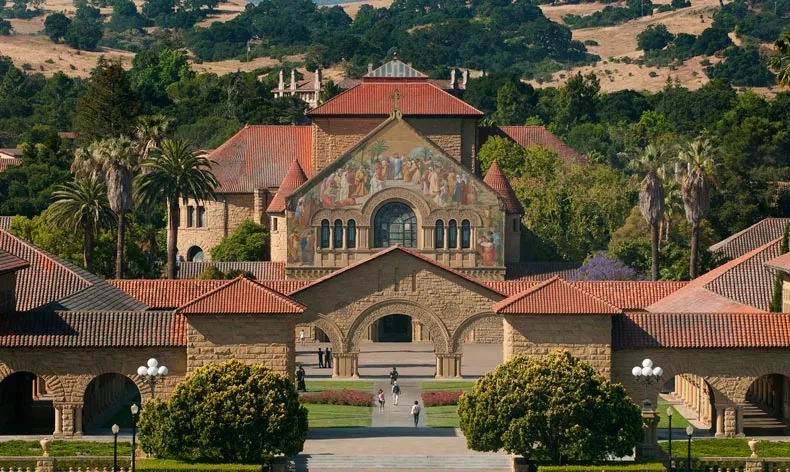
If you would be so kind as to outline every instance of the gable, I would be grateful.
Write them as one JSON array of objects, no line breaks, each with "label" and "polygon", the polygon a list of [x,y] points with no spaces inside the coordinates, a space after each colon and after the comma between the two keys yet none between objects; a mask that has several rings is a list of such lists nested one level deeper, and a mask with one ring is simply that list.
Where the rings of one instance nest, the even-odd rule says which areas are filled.
[{"label": "gable", "polygon": [[[314,221],[315,215],[324,210],[356,211],[357,216],[376,194],[393,189],[405,190],[420,200],[424,211],[420,216],[424,225],[431,225],[434,212],[446,209],[469,209],[479,215],[479,221],[471,223],[479,227],[478,236],[485,239],[483,247],[496,247],[494,257],[485,258],[493,265],[503,265],[503,255],[504,203],[495,191],[402,119],[394,114],[356,145],[292,193],[286,199],[286,216],[288,220],[288,264],[312,266],[315,243],[314,227],[321,221]],[[370,221],[355,220],[357,227],[370,226]]]}]

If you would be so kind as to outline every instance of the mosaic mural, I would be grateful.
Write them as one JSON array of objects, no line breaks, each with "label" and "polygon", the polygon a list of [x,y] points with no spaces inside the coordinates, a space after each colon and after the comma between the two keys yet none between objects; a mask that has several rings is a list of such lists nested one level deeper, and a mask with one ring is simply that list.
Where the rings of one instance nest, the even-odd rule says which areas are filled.
[{"label": "mosaic mural", "polygon": [[[496,195],[459,164],[444,155],[403,121],[397,120],[353,150],[351,156],[343,156],[319,174],[323,178],[287,197],[288,239],[288,264],[310,266],[314,264],[316,235],[312,226],[313,215],[321,209],[334,208],[360,208],[376,193],[388,188],[405,188],[423,197],[431,210],[439,208],[467,208],[475,210],[483,220],[483,227],[477,230],[477,240],[473,246],[479,253],[479,263],[488,266],[503,265],[503,246],[502,233],[504,218]],[[371,223],[357,221],[357,227]]]}]

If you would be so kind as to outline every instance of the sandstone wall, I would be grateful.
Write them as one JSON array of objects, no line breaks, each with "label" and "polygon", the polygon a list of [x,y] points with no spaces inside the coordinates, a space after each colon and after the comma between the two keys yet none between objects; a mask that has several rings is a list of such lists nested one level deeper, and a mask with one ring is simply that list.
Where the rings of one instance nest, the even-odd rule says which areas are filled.
[{"label": "sandstone wall", "polygon": [[[222,238],[232,233],[236,227],[246,220],[255,220],[255,194],[217,194],[217,201],[205,201],[200,204],[206,208],[206,218],[204,227],[187,227],[187,206],[198,207],[197,203],[191,199],[186,205],[180,204],[180,224],[178,234],[178,253],[186,260],[189,249],[195,245],[203,249],[205,261],[210,261],[210,250],[221,242]],[[264,219],[265,223],[268,227],[268,220]]]},{"label": "sandstone wall", "polygon": [[287,262],[287,218],[278,216],[271,216],[269,225],[270,231],[270,260],[276,262]]},{"label": "sandstone wall", "polygon": [[469,343],[484,344],[502,344],[504,341],[503,320],[500,318],[493,318],[485,318],[475,323],[473,328],[465,338],[465,342]]},{"label": "sandstone wall", "polygon": [[219,314],[215,315],[202,314],[188,316],[187,334],[188,346],[186,352],[188,372],[202,366],[231,359],[237,359],[247,363],[262,363],[272,370],[292,377],[295,369],[295,348],[293,335],[296,321],[295,315],[272,315],[268,314],[238,315]]}]

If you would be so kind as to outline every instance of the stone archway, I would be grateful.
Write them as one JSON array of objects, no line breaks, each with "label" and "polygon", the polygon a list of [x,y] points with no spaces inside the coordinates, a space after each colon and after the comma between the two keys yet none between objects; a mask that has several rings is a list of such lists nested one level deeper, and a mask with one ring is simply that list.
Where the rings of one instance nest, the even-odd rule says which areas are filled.
[{"label": "stone archway", "polygon": [[400,299],[393,299],[374,304],[364,310],[355,317],[348,330],[345,340],[344,352],[335,352],[335,368],[333,373],[338,377],[351,377],[355,378],[359,376],[359,357],[360,347],[370,326],[375,322],[387,316],[397,314],[410,316],[413,320],[419,321],[430,334],[436,358],[436,377],[455,377],[460,367],[460,357],[451,352],[451,336],[447,328],[440,318],[422,305],[411,301]]},{"label": "stone archway", "polygon": [[[490,321],[499,322],[500,326],[503,324],[504,316],[492,312],[481,312],[470,315],[468,318],[464,319],[454,332],[451,339],[451,351],[458,359],[458,366],[455,376],[462,377],[463,353],[463,345],[467,336],[473,331],[480,322]],[[488,363],[479,363],[473,367],[478,372],[473,372],[472,375],[478,375],[482,372],[488,371],[491,367],[495,367],[494,362],[498,365],[504,361],[503,340],[500,338],[494,346],[498,346],[498,358],[494,359],[490,350],[482,352]],[[503,336],[503,330],[501,327],[497,336]]]}]

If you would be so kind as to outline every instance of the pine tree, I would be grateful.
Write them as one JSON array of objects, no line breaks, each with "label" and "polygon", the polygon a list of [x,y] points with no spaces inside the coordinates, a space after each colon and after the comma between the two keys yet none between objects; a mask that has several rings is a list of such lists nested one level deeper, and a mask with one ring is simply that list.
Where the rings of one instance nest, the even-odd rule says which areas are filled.
[{"label": "pine tree", "polygon": [[117,137],[124,134],[129,135],[133,132],[140,106],[140,102],[131,88],[130,81],[126,72],[119,61],[111,61],[100,58],[97,66],[90,78],[87,92],[79,98],[77,105],[76,125],[82,142],[87,143],[99,139],[109,137]]}]

